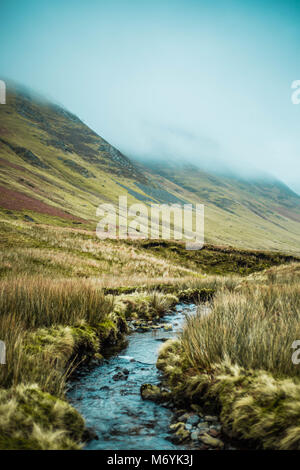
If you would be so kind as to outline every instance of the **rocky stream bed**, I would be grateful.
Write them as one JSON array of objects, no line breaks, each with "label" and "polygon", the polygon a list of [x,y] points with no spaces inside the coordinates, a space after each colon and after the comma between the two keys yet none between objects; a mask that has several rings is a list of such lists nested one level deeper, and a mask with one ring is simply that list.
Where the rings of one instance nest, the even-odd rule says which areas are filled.
[{"label": "rocky stream bed", "polygon": [[[90,439],[85,449],[94,449],[119,450],[126,449],[134,450],[203,449],[234,449],[223,437],[221,425],[217,416],[206,415],[196,404],[189,410],[176,410],[171,400],[161,394],[161,374],[155,367],[161,343],[175,336],[181,329],[186,315],[193,315],[197,307],[193,304],[178,304],[174,311],[153,323],[138,321],[129,322],[131,331],[127,339],[127,343],[122,350],[111,354],[98,365],[81,368],[71,382],[68,397],[73,406],[82,414],[90,431]],[[202,306],[203,315],[208,313],[208,307]]]}]

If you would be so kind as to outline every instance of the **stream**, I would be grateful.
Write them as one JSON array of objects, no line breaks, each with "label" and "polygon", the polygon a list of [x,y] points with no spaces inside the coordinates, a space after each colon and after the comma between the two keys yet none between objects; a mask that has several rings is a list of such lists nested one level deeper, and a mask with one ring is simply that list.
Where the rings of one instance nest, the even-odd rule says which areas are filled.
[{"label": "stream", "polygon": [[[172,416],[172,410],[165,406],[140,398],[140,386],[145,383],[159,384],[161,375],[156,366],[159,348],[165,340],[174,337],[181,330],[186,314],[196,314],[196,306],[192,304],[178,304],[174,311],[164,316],[161,320],[162,325],[172,325],[172,330],[167,331],[163,328],[142,332],[134,331],[128,335],[128,342],[124,349],[104,360],[98,365],[90,369],[84,370],[71,382],[68,397],[73,406],[80,412],[85,419],[87,426],[93,429],[99,438],[91,441],[86,445],[85,449],[124,450],[140,450],[145,449],[154,450],[183,449],[187,447],[183,444],[177,445],[171,442],[169,428]],[[203,306],[204,313],[207,308]]]}]

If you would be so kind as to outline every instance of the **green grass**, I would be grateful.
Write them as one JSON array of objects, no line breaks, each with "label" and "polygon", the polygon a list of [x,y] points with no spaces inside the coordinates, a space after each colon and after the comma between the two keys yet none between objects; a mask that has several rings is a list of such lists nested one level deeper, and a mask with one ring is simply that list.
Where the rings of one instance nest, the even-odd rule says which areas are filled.
[{"label": "green grass", "polygon": [[141,247],[151,253],[162,256],[184,266],[210,274],[224,275],[232,274],[247,275],[251,273],[266,269],[274,265],[281,265],[281,264],[299,260],[296,257],[273,252],[244,250],[232,247],[220,247],[212,245],[205,245],[203,249],[194,251],[186,250],[183,243],[177,243],[166,241],[162,241],[146,240],[148,241],[136,242],[135,245]]}]

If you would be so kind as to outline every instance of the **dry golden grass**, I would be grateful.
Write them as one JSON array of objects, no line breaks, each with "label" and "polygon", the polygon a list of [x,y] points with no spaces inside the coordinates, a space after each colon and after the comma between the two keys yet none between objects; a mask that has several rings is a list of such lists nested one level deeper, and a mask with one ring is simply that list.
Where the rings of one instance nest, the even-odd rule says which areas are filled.
[{"label": "dry golden grass", "polygon": [[261,285],[250,284],[237,292],[219,292],[213,300],[211,315],[203,316],[200,311],[198,315],[189,318],[182,336],[182,341],[186,354],[191,366],[207,370],[215,363],[228,359],[233,363],[245,368],[262,369],[269,371],[276,375],[300,376],[300,368],[293,364],[291,359],[292,351],[291,347],[293,342],[300,338],[300,282],[288,283]]},{"label": "dry golden grass", "polygon": [[[66,382],[69,374],[72,368],[72,364],[67,365],[74,352],[76,345],[74,334],[70,327],[59,326],[50,328],[41,328],[31,331],[26,329],[25,325],[20,318],[13,315],[0,317],[0,336],[5,341],[6,347],[6,364],[1,366],[0,371],[0,386],[5,388],[14,387],[20,384],[38,384],[41,390],[49,392],[58,397],[63,397],[66,389]],[[93,340],[91,333],[89,339],[92,344]]]},{"label": "dry golden grass", "polygon": [[135,282],[143,283],[150,279],[179,278],[183,276],[194,276],[198,274],[194,271],[162,257],[154,255],[140,248],[121,241],[106,240],[102,241],[97,238],[95,233],[80,230],[23,224],[14,221],[5,223],[0,221],[0,230],[3,235],[0,252],[0,276],[12,278],[19,276],[50,276],[58,278],[63,277],[73,278],[84,277],[103,279],[104,283],[117,278],[119,285],[125,285],[132,277]]},{"label": "dry golden grass", "polygon": [[[125,333],[127,317],[150,318],[161,315],[173,306],[182,291],[197,292],[204,291],[208,296],[217,291],[212,314],[205,318],[199,316],[189,320],[181,341],[175,348],[170,362],[166,353],[166,371],[179,383],[180,377],[185,377],[185,367],[200,371],[214,368],[216,363],[226,360],[245,368],[264,368],[278,374],[298,375],[287,361],[291,352],[289,343],[298,333],[299,292],[297,276],[297,266],[272,269],[246,279],[239,276],[212,276],[189,269],[168,255],[165,259],[162,253],[156,255],[136,245],[110,241],[100,242],[92,233],[78,230],[29,225],[12,222],[2,229],[2,249],[0,253],[0,339],[5,341],[7,348],[7,364],[0,367],[0,386],[8,391],[6,404],[0,413],[0,429],[5,429],[5,420],[12,409],[10,426],[14,427],[12,435],[6,430],[6,440],[0,443],[0,447],[18,446],[15,440],[21,438],[11,422],[16,422],[20,410],[14,401],[14,389],[23,396],[22,387],[30,392],[33,383],[37,384],[41,393],[49,392],[56,397],[64,398],[67,378],[77,355],[95,355],[107,337],[117,338],[119,326]],[[63,432],[63,425],[43,425],[30,414],[23,419],[32,422],[25,441],[19,445],[41,448],[60,448],[60,435],[64,440],[63,447],[76,447],[78,442]],[[115,295],[105,295],[105,289],[112,290]],[[193,383],[197,385],[199,373]]]},{"label": "dry golden grass", "polygon": [[40,277],[24,277],[13,280],[0,280],[0,339],[6,343],[6,365],[0,367],[0,385],[6,387],[15,386],[21,383],[29,384],[36,383],[45,391],[49,391],[57,396],[63,396],[68,372],[68,361],[76,349],[75,333],[79,332],[82,336],[77,339],[77,343],[88,342],[89,348],[93,348],[94,335],[93,331],[87,329],[105,322],[114,307],[114,300],[112,296],[104,296],[103,291],[90,281],[81,279],[59,280],[44,279]]},{"label": "dry golden grass", "polygon": [[92,355],[99,352],[103,340],[109,335],[113,338],[126,332],[126,318],[131,316],[149,318],[161,315],[178,301],[176,296],[148,290],[121,296],[105,295],[97,280],[83,279],[70,279],[56,280],[38,277],[24,277],[0,280],[0,339],[6,343],[7,355],[6,365],[0,367],[0,386],[5,387],[35,383],[44,391],[48,391],[58,397],[64,397],[67,379],[72,365],[71,361],[79,353],[78,361],[86,354]]},{"label": "dry golden grass", "polygon": [[165,374],[174,393],[175,399],[182,403],[198,403],[208,405],[221,414],[223,429],[232,437],[239,439],[249,439],[253,445],[267,449],[300,449],[300,405],[300,366],[292,362],[293,342],[300,339],[300,263],[271,269],[260,274],[251,276],[230,290],[223,288],[217,292],[211,305],[212,309],[210,314],[204,316],[200,308],[196,316],[188,318],[183,333],[178,339],[167,342],[161,347],[157,365]]},{"label": "dry golden grass", "polygon": [[104,296],[102,290],[89,280],[56,280],[46,279],[39,277],[24,277],[11,280],[4,280],[0,281],[0,310],[2,316],[13,315],[20,320],[23,325],[27,328],[35,328],[43,326],[64,325],[72,325],[77,324],[81,321],[85,321],[91,325],[101,322],[105,317],[113,308],[113,299],[108,296]]}]

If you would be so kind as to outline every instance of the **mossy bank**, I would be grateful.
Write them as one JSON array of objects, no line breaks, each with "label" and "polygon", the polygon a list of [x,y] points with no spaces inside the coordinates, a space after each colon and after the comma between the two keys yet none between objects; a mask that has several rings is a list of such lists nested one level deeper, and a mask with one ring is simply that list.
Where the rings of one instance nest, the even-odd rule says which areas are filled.
[{"label": "mossy bank", "polygon": [[[47,326],[47,317],[37,319],[23,315],[21,327],[27,321],[27,327],[16,343],[12,344],[13,337],[5,337],[8,344],[8,363],[1,370],[1,384],[6,388],[0,388],[1,401],[0,412],[0,449],[80,449],[89,435],[83,419],[75,409],[66,401],[65,394],[68,382],[79,365],[86,363],[98,364],[109,349],[123,344],[128,332],[128,322],[139,319],[152,324],[179,302],[179,296],[183,295],[187,298],[195,295],[195,290],[180,291],[178,295],[153,291],[134,292],[117,296],[107,295],[102,297],[101,313],[96,311],[93,317],[77,316],[68,319],[69,325],[57,324],[51,319],[52,326]],[[2,335],[6,326],[2,318]],[[31,300],[38,302],[38,297],[34,295]],[[104,295],[96,291],[92,295]],[[15,313],[14,322],[19,325]],[[97,301],[95,296],[94,307],[96,307]],[[10,360],[15,353],[14,362]]]},{"label": "mossy bank", "polygon": [[194,406],[198,406],[206,412],[219,415],[222,426],[222,432],[230,438],[245,442],[253,448],[292,450],[300,450],[300,367],[292,358],[294,341],[300,338],[299,322],[300,318],[299,263],[268,270],[259,275],[254,275],[238,285],[230,292],[225,290],[217,293],[213,300],[211,314],[202,316],[200,310],[196,316],[188,318],[184,330],[178,339],[168,341],[162,346],[156,366],[164,373],[165,383],[171,391],[172,398],[177,407],[189,409]]},{"label": "mossy bank", "polygon": [[[62,404],[69,406],[65,400],[68,381],[78,364],[101,361],[103,356],[110,348],[121,344],[126,337],[129,321],[142,321],[142,329],[165,313],[178,302],[202,302],[211,301],[216,292],[225,291],[231,295],[258,282],[263,283],[274,282],[270,266],[296,259],[284,255],[247,252],[238,250],[207,247],[194,255],[186,253],[180,244],[152,244],[115,240],[98,240],[93,232],[68,227],[56,226],[21,221],[2,214],[1,224],[0,309],[0,339],[6,343],[6,365],[0,365],[0,391],[3,395],[3,405],[1,409],[1,432],[4,437],[0,443],[0,448],[80,448],[87,436],[80,428],[69,433],[63,421],[51,418],[40,421],[32,415],[32,407],[20,407],[27,395],[50,400],[55,409],[61,410]],[[260,275],[244,276],[266,267],[270,268],[269,275],[262,271]],[[53,437],[37,439],[51,431]],[[210,337],[217,335],[214,329]],[[282,341],[279,334],[277,342]]]}]

